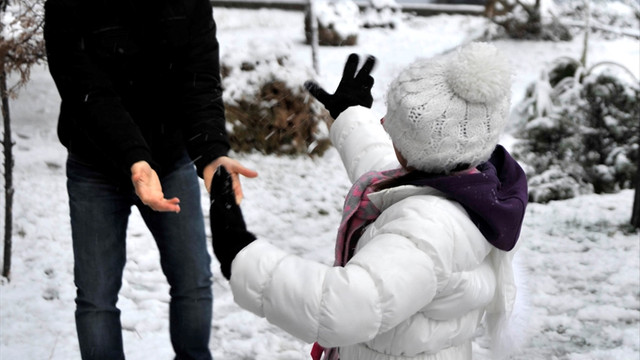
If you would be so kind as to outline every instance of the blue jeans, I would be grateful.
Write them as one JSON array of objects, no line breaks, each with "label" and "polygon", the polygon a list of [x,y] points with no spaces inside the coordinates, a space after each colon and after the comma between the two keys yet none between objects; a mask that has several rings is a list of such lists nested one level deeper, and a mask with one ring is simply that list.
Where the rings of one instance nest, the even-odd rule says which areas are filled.
[{"label": "blue jeans", "polygon": [[171,303],[169,307],[170,337],[177,359],[212,359],[209,347],[213,299],[211,285],[210,257],[208,253],[201,205],[199,184],[195,169],[186,155],[176,164],[174,169],[160,179],[166,198],[179,197],[181,213],[159,213],[142,204],[131,185],[120,186],[111,181],[95,168],[70,155],[67,161],[67,177],[74,256],[75,283],[77,290],[75,319],[82,359],[124,359],[120,318],[120,311],[116,306],[126,259],[126,230],[132,205],[137,206],[159,249],[161,266],[170,286]]}]

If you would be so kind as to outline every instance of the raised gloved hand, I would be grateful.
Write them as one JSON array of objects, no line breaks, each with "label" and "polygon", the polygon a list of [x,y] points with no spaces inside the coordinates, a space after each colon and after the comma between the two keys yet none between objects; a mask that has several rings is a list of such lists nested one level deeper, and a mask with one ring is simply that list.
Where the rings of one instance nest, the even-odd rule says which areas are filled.
[{"label": "raised gloved hand", "polygon": [[374,83],[374,79],[370,74],[375,64],[375,57],[369,55],[360,70],[356,72],[359,62],[359,56],[356,54],[351,54],[346,61],[342,78],[334,94],[329,94],[314,81],[307,81],[304,85],[307,90],[319,101],[324,105],[334,119],[350,106],[362,106],[370,108],[373,101],[371,93],[371,89]]},{"label": "raised gloved hand", "polygon": [[236,255],[245,247],[255,240],[256,238],[253,234],[247,231],[242,212],[239,206],[236,202],[236,198],[232,186],[232,180],[230,175],[222,165],[216,171],[211,183],[210,200],[211,200],[210,211],[210,219],[212,238],[212,242],[214,253],[221,265],[221,269],[223,276],[229,280],[231,276],[231,264]]}]

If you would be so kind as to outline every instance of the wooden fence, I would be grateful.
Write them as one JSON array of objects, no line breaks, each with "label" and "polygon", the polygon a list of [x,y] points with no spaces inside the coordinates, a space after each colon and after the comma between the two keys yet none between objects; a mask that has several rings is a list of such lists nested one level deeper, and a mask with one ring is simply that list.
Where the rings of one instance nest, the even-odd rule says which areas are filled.
[{"label": "wooden fence", "polygon": [[[406,3],[400,4],[403,12],[412,13],[421,16],[429,16],[441,14],[483,15],[484,10],[484,6],[480,5],[454,4]],[[297,11],[304,11],[308,5],[308,1],[302,0],[211,0],[212,7],[245,8],[249,9],[270,8]],[[367,6],[369,2],[359,1],[354,1],[361,9]]]}]

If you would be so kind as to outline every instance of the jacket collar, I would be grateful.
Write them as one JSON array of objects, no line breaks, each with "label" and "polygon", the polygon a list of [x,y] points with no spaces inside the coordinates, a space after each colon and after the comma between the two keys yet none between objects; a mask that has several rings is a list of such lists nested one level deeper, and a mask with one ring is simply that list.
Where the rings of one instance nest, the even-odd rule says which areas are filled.
[{"label": "jacket collar", "polygon": [[393,204],[412,196],[419,195],[428,195],[442,197],[447,197],[444,193],[434,188],[427,186],[405,185],[385,189],[369,194],[369,199],[380,211],[384,211]]}]

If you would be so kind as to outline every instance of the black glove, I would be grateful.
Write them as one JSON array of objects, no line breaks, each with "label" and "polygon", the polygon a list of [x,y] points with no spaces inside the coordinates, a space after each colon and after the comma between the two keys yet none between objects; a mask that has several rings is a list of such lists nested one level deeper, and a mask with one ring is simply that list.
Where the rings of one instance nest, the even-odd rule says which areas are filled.
[{"label": "black glove", "polygon": [[229,280],[231,276],[231,264],[237,253],[256,239],[254,235],[246,230],[246,226],[243,217],[241,209],[236,202],[234,193],[232,187],[232,180],[230,175],[222,165],[216,171],[212,180],[210,192],[210,219],[212,238],[212,242],[214,253],[221,265],[222,274]]},{"label": "black glove", "polygon": [[371,89],[374,83],[374,79],[370,74],[375,64],[375,57],[369,55],[361,69],[356,73],[357,67],[359,63],[359,58],[357,54],[351,54],[348,58],[344,68],[342,78],[334,94],[330,95],[314,81],[307,81],[304,85],[307,90],[319,101],[324,105],[334,119],[349,107],[358,105],[370,108],[373,101],[371,93]]}]

